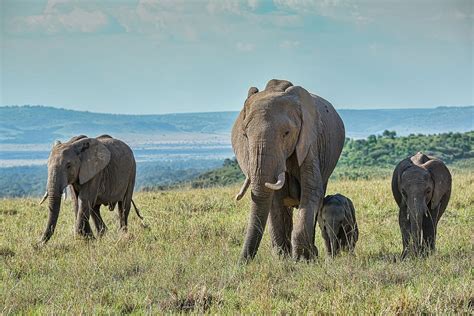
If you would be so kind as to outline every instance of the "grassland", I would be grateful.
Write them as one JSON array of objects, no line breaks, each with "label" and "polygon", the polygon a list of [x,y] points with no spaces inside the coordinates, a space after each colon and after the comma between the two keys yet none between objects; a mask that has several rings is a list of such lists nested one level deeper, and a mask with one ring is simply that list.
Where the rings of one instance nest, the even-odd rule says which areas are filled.
[{"label": "grassland", "polygon": [[150,228],[142,228],[137,217],[131,214],[128,234],[118,233],[116,216],[104,208],[103,215],[110,231],[102,239],[88,242],[74,237],[72,209],[69,202],[64,203],[55,235],[47,246],[37,250],[32,246],[39,237],[46,222],[47,208],[38,206],[35,199],[0,199],[0,313],[69,313],[153,313],[186,311],[217,313],[304,313],[308,312],[392,314],[407,313],[474,313],[473,259],[474,175],[471,171],[454,170],[453,195],[447,211],[439,224],[438,253],[426,259],[412,259],[401,262],[398,258],[401,248],[396,206],[391,195],[389,179],[355,180],[336,180],[331,182],[327,193],[342,192],[354,201],[360,232],[355,257],[344,254],[332,260],[325,255],[318,230],[317,240],[320,256],[315,262],[307,263],[278,258],[271,250],[267,232],[255,260],[246,266],[237,265],[237,261],[243,240],[249,207],[249,196],[237,204],[232,199],[238,188],[234,187],[139,193],[135,197]]}]

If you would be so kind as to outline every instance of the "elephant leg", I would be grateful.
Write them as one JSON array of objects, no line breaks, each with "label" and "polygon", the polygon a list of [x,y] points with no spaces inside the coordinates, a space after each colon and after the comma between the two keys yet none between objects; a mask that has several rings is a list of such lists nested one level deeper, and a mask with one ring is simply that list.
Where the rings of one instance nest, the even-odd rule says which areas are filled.
[{"label": "elephant leg", "polygon": [[349,242],[349,235],[347,235],[351,232],[348,230],[347,231],[343,225],[342,227],[342,231],[338,237],[339,245],[340,243],[340,248],[344,251],[348,250]]},{"label": "elephant leg", "polygon": [[439,208],[428,211],[428,217],[424,216],[422,224],[423,238],[422,249],[424,254],[427,255],[435,250],[435,246],[437,229],[437,224],[439,217]]},{"label": "elephant leg", "polygon": [[131,201],[122,201],[118,202],[119,215],[120,223],[120,229],[125,232],[127,231],[128,220],[128,216],[130,211],[131,205]]},{"label": "elephant leg", "polygon": [[354,253],[355,248],[356,238],[354,232],[351,232],[349,236],[349,251],[350,253]]},{"label": "elephant leg", "polygon": [[304,162],[300,171],[302,183],[301,192],[300,207],[297,214],[296,223],[292,235],[292,254],[293,258],[298,260],[302,259],[306,260],[310,260],[318,256],[318,251],[315,245],[315,226],[317,222],[317,215],[320,211],[324,194],[324,186],[319,168],[315,165]]},{"label": "elephant leg", "polygon": [[349,252],[352,253],[354,252],[356,240],[356,228],[352,225],[349,224],[347,227],[346,236],[346,246]]},{"label": "elephant leg", "polygon": [[91,227],[89,223],[90,211],[90,202],[79,199],[78,204],[77,216],[76,221],[75,230],[78,235],[83,236],[89,238],[93,238],[93,235]]},{"label": "elephant leg", "polygon": [[91,215],[95,226],[97,231],[98,236],[103,236],[107,230],[107,228],[101,216],[100,211],[100,205],[95,205],[91,212]]},{"label": "elephant leg", "polygon": [[403,248],[401,256],[403,260],[408,254],[410,238],[410,223],[408,219],[407,218],[407,209],[406,205],[402,205],[400,206],[399,215],[399,224],[402,237],[402,242]]},{"label": "elephant leg", "polygon": [[278,190],[274,195],[272,205],[270,212],[269,220],[270,236],[271,234],[272,245],[279,255],[287,256],[291,256],[291,234],[293,225],[292,216],[292,209],[283,205],[283,200],[280,192]]},{"label": "elephant leg", "polygon": [[428,218],[424,217],[422,226],[423,232],[423,248],[426,253],[433,252],[436,250],[437,225],[439,221],[447,206],[449,200],[449,196],[445,195],[441,200],[439,205],[435,208],[428,212]]},{"label": "elephant leg", "polygon": [[327,254],[331,256],[332,254],[332,246],[329,238],[328,236],[324,238],[323,237],[326,248]]}]

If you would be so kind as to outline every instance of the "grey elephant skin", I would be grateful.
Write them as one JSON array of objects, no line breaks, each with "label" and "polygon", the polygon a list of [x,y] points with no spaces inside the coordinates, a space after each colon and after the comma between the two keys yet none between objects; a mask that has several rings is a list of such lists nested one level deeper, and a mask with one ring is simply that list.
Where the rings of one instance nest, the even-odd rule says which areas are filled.
[{"label": "grey elephant skin", "polygon": [[395,168],[392,179],[392,192],[396,202],[399,207],[399,222],[402,238],[403,247],[402,258],[410,254],[416,256],[428,254],[435,250],[435,246],[437,233],[437,225],[447,206],[451,195],[452,177],[447,167],[442,161],[419,152],[417,154],[401,161]]},{"label": "grey elephant skin", "polygon": [[355,209],[352,201],[348,198],[340,194],[326,196],[323,201],[323,206],[318,217],[318,221],[328,254],[333,257],[337,255],[342,250],[347,250],[353,253],[359,234],[355,213]]},{"label": "grey elephant skin", "polygon": [[[342,120],[329,102],[288,81],[272,79],[268,82],[264,90],[260,92],[255,86],[250,88],[244,106],[234,124],[232,131],[232,145],[240,167],[247,178],[235,199],[241,199],[248,188],[251,187],[251,208],[241,260],[246,262],[254,257],[258,249],[268,219],[269,217],[272,244],[280,254],[298,259],[310,259],[317,255],[317,249],[314,243],[316,217],[324,198],[328,180],[339,158],[345,139],[345,132]],[[294,207],[299,207],[295,224],[293,226],[292,213]]]},{"label": "grey elephant skin", "polygon": [[[68,185],[72,196],[76,218],[75,225],[75,230],[77,234],[87,237],[94,237],[89,222],[91,216],[99,235],[103,234],[107,228],[100,214],[100,205],[108,205],[111,210],[118,204],[120,227],[126,231],[128,217],[131,206],[136,174],[136,164],[133,153],[129,146],[123,142],[108,135],[103,135],[96,138],[91,138],[81,135],[72,138],[69,142],[54,144],[48,159],[48,171],[47,190],[43,200],[48,199],[49,216],[48,221],[40,242],[45,243],[50,239],[54,232],[59,214],[61,201],[61,195]],[[141,217],[136,208],[137,214]]]}]

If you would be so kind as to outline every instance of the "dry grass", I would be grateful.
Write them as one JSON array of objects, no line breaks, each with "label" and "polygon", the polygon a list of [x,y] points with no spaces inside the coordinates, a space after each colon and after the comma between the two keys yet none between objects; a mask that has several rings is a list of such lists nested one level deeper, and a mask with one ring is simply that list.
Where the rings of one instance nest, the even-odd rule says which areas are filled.
[{"label": "dry grass", "polygon": [[142,229],[136,216],[130,214],[130,230],[126,236],[118,232],[115,214],[103,209],[103,216],[110,229],[104,238],[90,242],[74,238],[72,209],[69,202],[63,205],[56,233],[46,247],[37,250],[32,246],[39,237],[46,222],[47,210],[32,199],[0,200],[0,313],[140,313],[181,312],[304,313],[308,312],[400,314],[415,313],[473,313],[473,257],[474,175],[469,172],[455,174],[452,200],[439,226],[438,253],[426,259],[399,261],[401,243],[396,206],[391,195],[389,179],[331,182],[328,193],[341,192],[354,201],[360,234],[355,257],[344,254],[332,260],[325,256],[318,230],[317,242],[321,255],[317,261],[309,264],[280,259],[272,253],[267,233],[255,261],[247,266],[238,266],[237,261],[244,236],[249,206],[248,196],[238,204],[232,199],[238,188],[231,188],[136,194],[135,198],[150,228]]}]

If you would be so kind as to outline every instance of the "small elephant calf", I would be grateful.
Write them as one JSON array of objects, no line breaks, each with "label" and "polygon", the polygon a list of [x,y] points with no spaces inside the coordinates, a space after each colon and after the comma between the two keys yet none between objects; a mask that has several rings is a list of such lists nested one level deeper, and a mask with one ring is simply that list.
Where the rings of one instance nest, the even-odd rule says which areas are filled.
[{"label": "small elephant calf", "polygon": [[326,247],[328,253],[333,257],[339,253],[341,249],[346,250],[353,251],[358,238],[358,228],[355,216],[355,210],[352,201],[348,198],[340,194],[333,195],[329,195],[324,198],[323,205],[319,215],[318,221]]},{"label": "small elephant calf", "polygon": [[100,214],[100,205],[107,205],[111,209],[118,205],[121,230],[127,230],[128,218],[132,203],[138,216],[142,218],[133,202],[132,197],[135,184],[136,170],[136,162],[132,151],[128,145],[119,140],[107,135],[103,135],[96,138],[90,138],[81,134],[64,143],[57,142],[52,149],[48,161],[48,170],[47,191],[41,202],[48,199],[49,217],[46,228],[41,239],[40,243],[46,243],[51,237],[55,229],[59,214],[62,194],[66,187],[71,188],[76,220],[75,230],[77,234],[88,237],[94,237],[88,219],[92,217],[99,236],[105,232],[106,226]]}]

